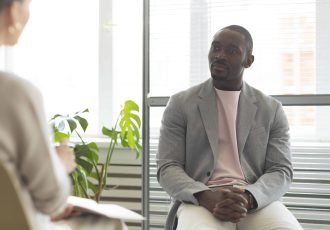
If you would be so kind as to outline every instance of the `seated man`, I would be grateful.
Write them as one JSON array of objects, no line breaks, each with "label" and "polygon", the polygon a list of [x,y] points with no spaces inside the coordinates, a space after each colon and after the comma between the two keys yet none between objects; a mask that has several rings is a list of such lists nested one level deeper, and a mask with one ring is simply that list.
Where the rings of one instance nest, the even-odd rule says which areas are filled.
[{"label": "seated man", "polygon": [[289,125],[280,102],[252,87],[243,81],[244,70],[253,64],[254,58],[252,54],[253,44],[251,35],[244,27],[233,25],[219,30],[214,36],[208,55],[211,78],[203,83],[171,96],[163,115],[157,158],[158,170],[157,174],[160,184],[175,202],[171,209],[166,224],[166,229],[173,229],[174,218],[178,217],[177,229],[197,230],[206,229],[223,230],[236,229],[242,230],[275,229],[287,229],[296,230],[303,229],[291,213],[279,200],[288,190],[291,183],[293,174],[289,138]]}]

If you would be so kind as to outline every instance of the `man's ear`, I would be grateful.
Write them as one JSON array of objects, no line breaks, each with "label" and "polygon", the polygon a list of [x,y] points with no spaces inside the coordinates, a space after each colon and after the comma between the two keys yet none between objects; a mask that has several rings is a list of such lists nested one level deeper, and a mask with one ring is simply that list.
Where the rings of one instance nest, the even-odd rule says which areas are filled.
[{"label": "man's ear", "polygon": [[245,68],[248,68],[253,64],[254,60],[254,56],[252,54],[248,54],[245,62],[244,65]]}]

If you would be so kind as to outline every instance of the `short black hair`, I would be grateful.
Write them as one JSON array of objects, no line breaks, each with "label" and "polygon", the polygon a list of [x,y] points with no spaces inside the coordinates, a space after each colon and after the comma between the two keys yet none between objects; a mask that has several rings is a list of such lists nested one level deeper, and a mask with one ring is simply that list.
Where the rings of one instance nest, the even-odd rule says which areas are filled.
[{"label": "short black hair", "polygon": [[247,44],[247,51],[252,54],[253,48],[253,40],[251,35],[249,31],[243,27],[238,25],[230,25],[221,29],[221,30],[225,30],[225,29],[237,32],[243,35]]}]

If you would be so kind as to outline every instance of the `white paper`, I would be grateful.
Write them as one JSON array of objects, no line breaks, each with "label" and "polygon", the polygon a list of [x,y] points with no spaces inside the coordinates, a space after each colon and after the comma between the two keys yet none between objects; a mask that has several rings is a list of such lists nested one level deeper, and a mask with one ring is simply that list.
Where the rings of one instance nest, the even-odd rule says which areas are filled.
[{"label": "white paper", "polygon": [[90,199],[73,196],[69,196],[67,202],[67,203],[72,205],[80,210],[102,215],[107,217],[112,218],[127,220],[144,220],[144,217],[137,213],[121,206],[113,204],[99,204],[93,200]]}]

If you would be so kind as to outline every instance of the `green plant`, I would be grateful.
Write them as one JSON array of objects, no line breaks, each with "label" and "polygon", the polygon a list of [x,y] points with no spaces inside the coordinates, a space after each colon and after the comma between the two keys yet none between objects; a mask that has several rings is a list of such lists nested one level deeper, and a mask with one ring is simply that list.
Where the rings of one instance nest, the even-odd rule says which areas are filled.
[{"label": "green plant", "polygon": [[[88,109],[75,113],[72,115],[65,115],[57,114],[52,117],[50,121],[54,132],[54,138],[55,142],[59,142],[64,139],[70,139],[72,134],[76,134],[80,141],[74,146],[74,150],[77,166],[75,170],[71,175],[73,187],[73,195],[89,198],[93,198],[99,203],[102,192],[106,187],[107,181],[107,174],[113,153],[117,144],[120,144],[135,151],[137,159],[139,157],[142,148],[139,142],[140,140],[140,134],[141,120],[139,116],[139,106],[133,101],[129,100],[124,102],[124,105],[117,118],[114,126],[110,129],[103,126],[102,133],[110,139],[105,162],[99,162],[99,148],[95,142],[85,142],[82,137],[81,132],[85,132],[88,126],[88,121],[84,117],[85,113],[89,112]],[[120,138],[120,143],[117,142]]]}]

